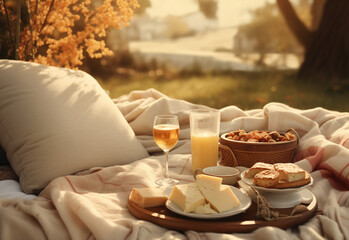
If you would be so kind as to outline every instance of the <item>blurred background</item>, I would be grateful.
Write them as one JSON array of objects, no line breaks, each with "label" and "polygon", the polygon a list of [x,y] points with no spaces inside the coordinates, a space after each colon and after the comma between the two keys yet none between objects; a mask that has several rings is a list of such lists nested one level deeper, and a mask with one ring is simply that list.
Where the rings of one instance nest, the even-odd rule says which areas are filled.
[{"label": "blurred background", "polygon": [[108,31],[105,38],[106,46],[113,51],[112,55],[96,59],[85,57],[82,64],[79,68],[93,75],[109,93],[111,97],[115,98],[135,90],[154,88],[169,96],[217,108],[234,105],[244,109],[260,108],[269,102],[281,102],[300,109],[319,107],[341,111],[349,111],[349,36],[347,28],[349,24],[349,0],[243,0],[138,0],[140,7],[136,9],[128,27]]}]

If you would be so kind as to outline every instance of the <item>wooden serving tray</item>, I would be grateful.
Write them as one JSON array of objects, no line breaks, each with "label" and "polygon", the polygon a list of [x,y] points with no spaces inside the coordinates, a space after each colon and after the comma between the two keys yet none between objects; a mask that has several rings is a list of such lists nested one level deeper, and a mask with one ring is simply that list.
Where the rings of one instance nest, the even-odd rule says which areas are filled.
[{"label": "wooden serving tray", "polygon": [[[154,207],[145,209],[136,204],[129,199],[128,202],[128,208],[132,215],[139,219],[149,221],[166,228],[182,231],[191,230],[201,232],[232,233],[239,233],[250,232],[258,228],[266,226],[272,226],[285,229],[302,224],[315,215],[317,208],[317,201],[315,196],[313,194],[313,198],[312,202],[306,205],[307,210],[301,213],[288,217],[280,218],[273,221],[269,221],[257,219],[255,216],[257,208],[256,204],[253,201],[250,207],[243,213],[229,217],[220,219],[196,219],[183,216],[175,213],[169,210],[164,206]],[[281,214],[291,215],[293,208],[287,208],[285,209],[273,209]]]}]

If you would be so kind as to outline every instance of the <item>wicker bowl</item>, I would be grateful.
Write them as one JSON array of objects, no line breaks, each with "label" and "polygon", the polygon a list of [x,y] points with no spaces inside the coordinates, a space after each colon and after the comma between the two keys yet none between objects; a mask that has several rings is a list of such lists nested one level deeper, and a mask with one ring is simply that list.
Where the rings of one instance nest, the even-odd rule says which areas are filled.
[{"label": "wicker bowl", "polygon": [[296,139],[290,141],[276,142],[271,143],[267,142],[248,142],[233,140],[227,138],[228,133],[222,134],[219,141],[220,142],[219,147],[221,157],[220,158],[220,165],[235,167],[238,166],[251,167],[257,162],[262,162],[274,164],[275,163],[284,163],[293,162],[293,156],[296,149],[298,145],[299,138],[297,133],[293,128],[285,132],[291,132],[296,135]]}]

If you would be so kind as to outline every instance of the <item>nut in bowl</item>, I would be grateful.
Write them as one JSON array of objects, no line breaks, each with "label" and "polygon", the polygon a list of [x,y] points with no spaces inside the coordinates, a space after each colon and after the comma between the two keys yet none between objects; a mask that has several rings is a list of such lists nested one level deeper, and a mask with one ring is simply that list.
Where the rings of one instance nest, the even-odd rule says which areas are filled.
[{"label": "nut in bowl", "polygon": [[240,172],[237,168],[225,166],[217,165],[219,166],[215,166],[207,167],[203,169],[196,169],[196,171],[194,173],[194,177],[195,179],[197,174],[203,174],[218,177],[222,178],[222,183],[228,185],[234,185],[239,180],[240,176]]},{"label": "nut in bowl", "polygon": [[298,145],[299,138],[297,133],[294,129],[290,129],[285,132],[254,130],[248,132],[244,130],[237,130],[222,134],[220,138],[220,142],[219,146],[221,155],[220,165],[236,167],[237,166],[252,167],[257,162],[263,162],[272,164],[277,162],[282,163],[288,163],[293,161],[293,155]]}]

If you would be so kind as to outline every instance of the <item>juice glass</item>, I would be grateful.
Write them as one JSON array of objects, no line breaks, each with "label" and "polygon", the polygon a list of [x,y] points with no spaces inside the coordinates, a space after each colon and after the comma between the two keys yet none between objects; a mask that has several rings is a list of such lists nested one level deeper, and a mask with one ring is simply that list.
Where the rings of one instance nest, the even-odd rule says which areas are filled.
[{"label": "juice glass", "polygon": [[219,139],[220,119],[220,112],[216,110],[197,109],[190,112],[190,126],[191,142],[192,164],[192,169],[193,173],[197,168],[203,169],[210,166],[216,166],[218,158],[218,143]]}]

